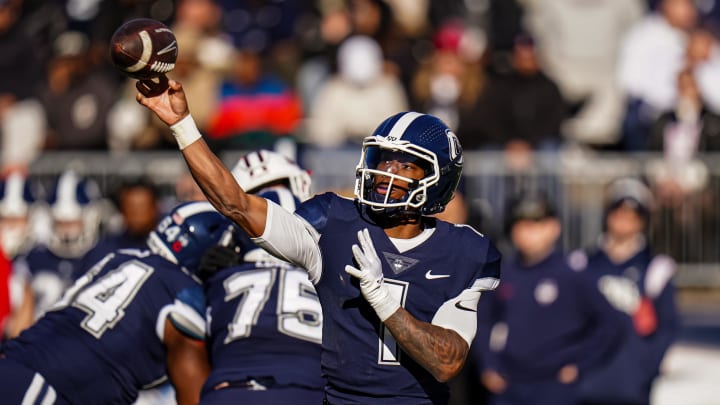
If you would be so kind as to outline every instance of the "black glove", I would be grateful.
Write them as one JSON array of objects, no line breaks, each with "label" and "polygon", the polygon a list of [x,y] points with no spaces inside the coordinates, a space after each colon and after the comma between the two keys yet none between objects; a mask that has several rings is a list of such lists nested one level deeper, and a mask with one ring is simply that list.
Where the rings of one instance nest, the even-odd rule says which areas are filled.
[{"label": "black glove", "polygon": [[201,258],[198,270],[200,277],[204,280],[221,270],[227,268],[232,267],[241,263],[242,258],[238,248],[216,245],[208,249],[207,249]]}]

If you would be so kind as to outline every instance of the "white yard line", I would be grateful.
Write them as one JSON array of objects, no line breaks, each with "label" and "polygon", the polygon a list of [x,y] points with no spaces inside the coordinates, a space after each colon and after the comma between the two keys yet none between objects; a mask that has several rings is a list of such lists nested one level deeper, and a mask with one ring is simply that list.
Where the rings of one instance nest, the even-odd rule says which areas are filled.
[{"label": "white yard line", "polygon": [[666,356],[662,367],[663,373],[656,383],[652,395],[652,405],[715,405],[720,404],[720,347],[713,347],[692,345],[682,342],[671,347]]}]

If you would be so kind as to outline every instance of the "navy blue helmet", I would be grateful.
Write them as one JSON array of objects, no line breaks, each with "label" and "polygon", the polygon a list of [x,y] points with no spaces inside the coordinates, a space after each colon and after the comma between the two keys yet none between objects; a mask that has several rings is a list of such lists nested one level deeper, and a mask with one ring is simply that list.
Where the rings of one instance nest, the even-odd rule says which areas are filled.
[{"label": "navy blue helmet", "polygon": [[[403,112],[390,117],[380,124],[372,136],[366,137],[363,142],[361,157],[356,170],[355,195],[361,204],[369,205],[372,209],[390,214],[401,211],[410,212],[418,212],[422,215],[430,215],[442,212],[453,196],[460,179],[463,163],[462,150],[457,137],[441,120],[431,115],[414,112]],[[376,169],[384,152],[400,153],[426,171],[422,179],[414,180]],[[375,192],[375,175],[382,175],[390,179],[390,188],[393,181],[400,180],[409,183],[409,191],[400,199],[390,199],[390,193],[382,194]]]},{"label": "navy blue helmet", "polygon": [[218,212],[208,201],[196,201],[181,204],[175,207],[172,211],[162,218],[156,228],[148,237],[148,245],[153,252],[174,263],[179,265],[196,274],[203,254],[210,248],[216,245],[221,245],[231,247],[238,243],[240,229],[230,220]]}]

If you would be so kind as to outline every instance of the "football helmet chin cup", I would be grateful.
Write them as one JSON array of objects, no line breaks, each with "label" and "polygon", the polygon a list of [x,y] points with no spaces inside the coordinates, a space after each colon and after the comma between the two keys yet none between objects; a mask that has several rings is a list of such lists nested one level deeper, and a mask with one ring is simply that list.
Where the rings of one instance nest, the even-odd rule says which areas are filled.
[{"label": "football helmet chin cup", "polygon": [[[363,142],[360,160],[356,168],[355,195],[359,202],[368,206],[375,212],[379,212],[389,216],[414,214],[431,215],[442,212],[453,197],[461,176],[463,161],[462,150],[456,135],[439,119],[431,115],[412,112],[403,112],[386,119],[375,131],[375,135],[366,137]],[[425,173],[422,179],[412,179],[377,169],[383,151],[401,153],[424,169]],[[409,189],[401,199],[391,199],[391,188],[398,180],[407,183]],[[383,194],[377,192],[375,181],[380,175],[389,179],[388,192]]]},{"label": "football helmet chin cup", "polygon": [[291,192],[301,201],[307,200],[311,195],[311,179],[309,174],[292,160],[279,153],[264,149],[248,153],[241,157],[231,171],[237,182],[246,192],[254,194],[264,187],[280,180],[286,180]]},{"label": "football helmet chin cup", "polygon": [[238,245],[240,228],[235,225],[232,221],[218,212],[209,202],[202,201],[183,203],[177,206],[160,220],[156,229],[152,231],[148,237],[147,243],[151,251],[184,268],[192,274],[199,275],[199,265],[203,256],[208,249],[216,245],[233,248]]}]

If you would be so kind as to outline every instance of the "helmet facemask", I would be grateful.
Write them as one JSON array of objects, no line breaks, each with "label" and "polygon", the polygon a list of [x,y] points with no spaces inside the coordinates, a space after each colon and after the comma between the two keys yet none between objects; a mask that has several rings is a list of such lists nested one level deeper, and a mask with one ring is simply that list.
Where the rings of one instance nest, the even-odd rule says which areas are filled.
[{"label": "helmet facemask", "polygon": [[[443,211],[453,196],[461,176],[463,162],[462,149],[456,136],[441,120],[431,115],[414,112],[401,112],[388,118],[379,125],[372,136],[365,138],[360,161],[356,168],[355,195],[361,204],[369,206],[373,212],[396,216],[398,213],[415,217],[433,215]],[[388,171],[379,170],[380,152],[400,154],[424,170],[424,174],[416,179],[404,178]],[[399,181],[406,182],[409,188],[405,196],[395,200],[378,191],[378,186],[375,182],[378,175],[386,176],[394,186]]]},{"label": "helmet facemask", "polygon": [[[381,136],[365,137],[360,161],[356,169],[356,175],[355,194],[361,204],[367,204],[373,211],[391,215],[412,213],[417,215],[428,200],[428,189],[438,183],[440,177],[438,162],[435,154],[426,149],[406,141],[391,141]],[[389,171],[376,169],[384,159],[416,164],[424,170],[424,176],[419,179],[408,178]],[[381,178],[387,179],[387,189],[385,194],[378,192],[376,181]],[[405,194],[400,198],[392,198],[393,189],[406,189]],[[399,181],[405,184],[407,188],[398,185]]]}]

